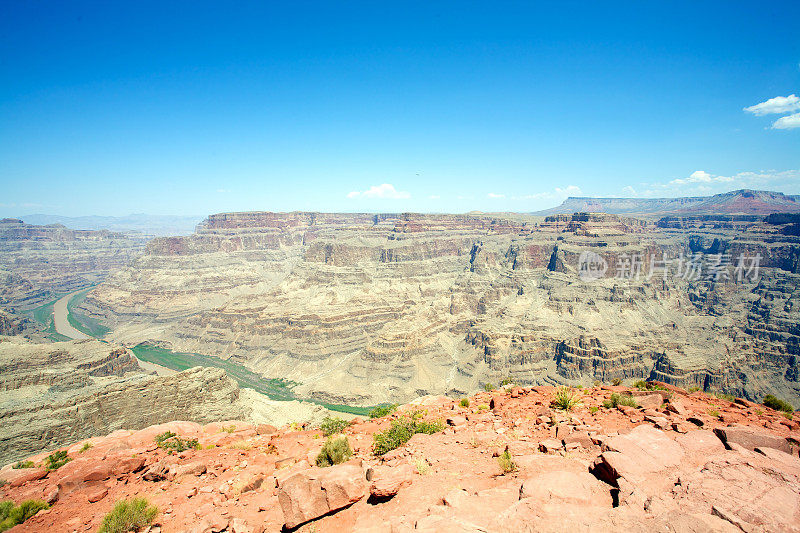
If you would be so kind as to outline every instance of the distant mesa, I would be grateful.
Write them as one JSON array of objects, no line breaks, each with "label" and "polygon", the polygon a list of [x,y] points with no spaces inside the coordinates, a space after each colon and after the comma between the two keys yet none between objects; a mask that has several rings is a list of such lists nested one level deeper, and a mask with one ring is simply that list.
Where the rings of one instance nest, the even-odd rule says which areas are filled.
[{"label": "distant mesa", "polygon": [[739,214],[748,215],[766,215],[780,212],[793,213],[800,212],[800,196],[783,194],[779,192],[743,189],[705,197],[645,198],[611,198],[569,197],[559,206],[531,214],[543,216],[557,214],[569,214],[577,212],[602,212],[612,214],[638,215],[651,217],[669,215]]}]

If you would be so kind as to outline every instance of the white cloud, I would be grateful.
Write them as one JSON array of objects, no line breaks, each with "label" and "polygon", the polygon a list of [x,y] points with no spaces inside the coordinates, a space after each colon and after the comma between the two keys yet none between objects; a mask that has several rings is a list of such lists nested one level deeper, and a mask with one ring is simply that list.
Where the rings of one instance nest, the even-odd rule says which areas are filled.
[{"label": "white cloud", "polygon": [[431,195],[427,197],[429,198],[427,199],[436,200],[441,199],[441,196],[439,195]]},{"label": "white cloud", "polygon": [[399,191],[391,184],[385,183],[377,186],[372,186],[368,189],[364,191],[353,191],[347,194],[347,198],[366,198],[389,199],[407,199],[411,197],[410,193],[403,191]]},{"label": "white cloud", "polygon": [[[703,171],[695,171],[686,178],[680,178],[665,182],[641,183],[642,191],[637,197],[684,196],[695,196],[721,193],[737,189],[761,189],[778,190],[788,192],[797,192],[800,179],[800,170],[793,169],[784,171],[766,170],[741,172],[727,176],[716,175]],[[627,191],[628,187],[622,190]]]},{"label": "white cloud", "polygon": [[580,187],[573,185],[569,185],[563,189],[556,187],[555,192],[556,196],[571,196],[580,195],[582,192]]},{"label": "white cloud", "polygon": [[502,194],[490,192],[487,196],[492,199],[500,199],[505,198],[505,194]]},{"label": "white cloud", "polygon": [[669,184],[674,185],[681,185],[697,183],[712,183],[717,182],[722,183],[726,183],[734,181],[734,177],[718,176],[713,175],[701,170],[693,172],[688,178],[680,178],[669,181]]},{"label": "white cloud", "polygon": [[635,189],[631,186],[627,186],[623,187],[622,192],[626,195],[633,197],[635,197],[637,193]]},{"label": "white cloud", "polygon": [[782,117],[775,121],[772,126],[773,129],[792,129],[800,127],[800,113],[794,113],[794,114]]},{"label": "white cloud", "polygon": [[745,107],[743,110],[751,113],[757,116],[761,116],[769,114],[775,114],[790,113],[794,111],[800,110],[800,98],[793,94],[786,97],[775,97],[758,104],[749,107]]},{"label": "white cloud", "polygon": [[574,196],[582,194],[580,187],[573,185],[569,185],[563,188],[556,187],[551,191],[544,191],[530,194],[519,197],[512,197],[512,199],[533,200],[562,200],[569,196]]}]

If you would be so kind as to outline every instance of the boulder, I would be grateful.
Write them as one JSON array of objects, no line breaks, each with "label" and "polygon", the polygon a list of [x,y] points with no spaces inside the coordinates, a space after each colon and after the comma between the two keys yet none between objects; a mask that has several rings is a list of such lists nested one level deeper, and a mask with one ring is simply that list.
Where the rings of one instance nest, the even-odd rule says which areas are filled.
[{"label": "boulder", "polygon": [[14,475],[9,477],[9,486],[13,488],[18,487],[26,483],[44,478],[49,472],[43,468],[31,468],[29,469],[21,469],[14,471]]},{"label": "boulder", "polygon": [[664,470],[672,469],[680,464],[684,457],[685,453],[681,446],[661,431],[647,425],[640,425],[627,434],[611,437],[604,444],[605,451],[595,461],[593,468],[596,476],[614,485],[621,476],[634,484],[641,482],[647,475]]},{"label": "boulder", "polygon": [[404,486],[411,484],[413,480],[414,470],[410,465],[406,464],[395,467],[378,467],[374,468],[369,489],[371,496],[380,499],[387,499],[393,497]]},{"label": "boulder", "polygon": [[520,489],[520,499],[533,498],[541,504],[547,504],[554,500],[559,502],[585,506],[601,506],[611,509],[613,503],[609,488],[588,472],[553,471],[541,474],[525,480]]},{"label": "boulder", "polygon": [[178,477],[186,475],[190,475],[199,476],[205,473],[207,470],[206,464],[202,462],[197,461],[184,464],[174,464],[169,466],[168,469],[169,476],[174,477]]},{"label": "boulder", "polygon": [[790,444],[785,437],[777,435],[751,427],[739,426],[728,426],[730,427],[715,428],[714,432],[727,447],[730,447],[730,443],[738,444],[749,450],[755,450],[755,448],[773,448],[788,453],[793,453]]},{"label": "boulder", "polygon": [[325,468],[312,468],[296,473],[282,482],[278,492],[278,499],[284,516],[285,528],[290,529],[311,520],[347,506],[363,498],[366,493],[366,484],[362,468],[348,464],[344,464]]}]

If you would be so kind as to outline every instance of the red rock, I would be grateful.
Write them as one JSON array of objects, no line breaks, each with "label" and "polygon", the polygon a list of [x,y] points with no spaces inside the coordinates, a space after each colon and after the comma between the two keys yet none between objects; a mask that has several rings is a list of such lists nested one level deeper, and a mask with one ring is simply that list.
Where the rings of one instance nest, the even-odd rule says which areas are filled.
[{"label": "red rock", "polygon": [[546,453],[554,453],[563,448],[563,444],[562,441],[553,439],[546,439],[539,442],[538,448],[541,452]]},{"label": "red rock", "polygon": [[584,506],[602,506],[611,509],[613,504],[611,495],[606,486],[588,472],[553,471],[541,474],[524,481],[520,489],[519,499],[532,498],[543,505],[548,503],[552,500]]},{"label": "red rock", "polygon": [[[634,391],[634,396],[638,406],[641,408],[646,409],[650,408],[655,409],[659,408],[664,402],[664,395],[658,394],[656,390],[655,393],[636,394],[638,391]],[[665,390],[660,392],[666,392]]]},{"label": "red rock", "polygon": [[127,456],[125,457],[121,457],[116,460],[112,466],[112,471],[115,476],[119,476],[138,471],[144,468],[146,460],[144,456]]},{"label": "red rock", "polygon": [[610,438],[603,444],[606,449],[595,461],[594,467],[595,475],[610,483],[615,483],[620,476],[632,483],[641,482],[646,475],[663,470],[671,469],[680,464],[685,454],[680,445],[666,436],[663,432],[646,425],[641,425],[633,429],[630,433]]},{"label": "red rock", "polygon": [[174,477],[178,477],[186,475],[190,475],[199,476],[203,474],[207,471],[207,467],[205,463],[197,461],[183,464],[174,464],[169,466],[169,476]]},{"label": "red rock", "polygon": [[465,425],[467,422],[466,418],[462,416],[453,416],[446,418],[446,422],[448,426],[453,426],[457,427]]},{"label": "red rock", "polygon": [[325,468],[312,468],[293,475],[281,483],[277,498],[283,511],[285,528],[292,528],[313,519],[349,505],[363,498],[365,494],[365,482],[363,470],[357,466],[344,464]]},{"label": "red rock", "polygon": [[43,468],[34,468],[30,469],[21,469],[17,470],[13,477],[10,478],[9,485],[11,488],[15,488],[25,484],[26,483],[44,478],[48,475],[48,471]]},{"label": "red rock", "polygon": [[90,503],[94,503],[100,501],[108,495],[108,488],[104,486],[99,486],[97,487],[91,488],[87,494],[87,498]]},{"label": "red rock", "polygon": [[715,428],[714,433],[727,445],[730,443],[736,443],[749,450],[753,450],[758,447],[761,448],[774,448],[789,453],[792,451],[789,443],[786,438],[766,431],[744,426],[730,426],[722,428]]},{"label": "red rock", "polygon": [[260,424],[256,427],[256,431],[258,435],[271,435],[276,433],[279,431],[274,426],[267,424]]},{"label": "red rock", "polygon": [[407,464],[396,467],[378,467],[374,469],[369,489],[371,496],[381,499],[387,499],[396,495],[400,488],[411,484],[413,480],[414,468]]}]

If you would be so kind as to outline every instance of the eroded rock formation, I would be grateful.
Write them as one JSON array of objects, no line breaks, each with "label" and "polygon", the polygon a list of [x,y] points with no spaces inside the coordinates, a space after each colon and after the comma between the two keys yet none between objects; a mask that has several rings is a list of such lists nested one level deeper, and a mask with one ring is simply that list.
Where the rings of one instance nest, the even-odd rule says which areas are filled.
[{"label": "eroded rock formation", "polygon": [[[582,213],[541,218],[518,215],[393,215],[255,212],[212,215],[189,237],[154,239],[144,254],[93,291],[86,300],[87,312],[104,317],[114,330],[112,339],[127,344],[161,340],[174,349],[228,358],[270,378],[288,378],[300,383],[294,392],[338,403],[372,404],[389,400],[402,401],[427,392],[461,394],[507,377],[524,384],[582,383],[651,376],[681,385],[724,390],[756,399],[769,391],[798,402],[795,288],[799,286],[800,239],[787,231],[794,219],[765,221],[759,216],[687,216],[659,223],[614,215]],[[587,251],[598,254],[606,264],[600,279],[584,279],[580,260]],[[759,257],[758,275],[736,276],[736,259]],[[701,255],[703,276],[686,276],[688,266]],[[729,264],[708,278],[715,253]]]}]

